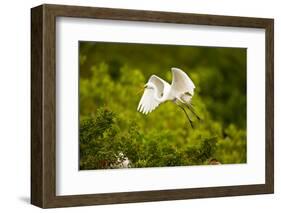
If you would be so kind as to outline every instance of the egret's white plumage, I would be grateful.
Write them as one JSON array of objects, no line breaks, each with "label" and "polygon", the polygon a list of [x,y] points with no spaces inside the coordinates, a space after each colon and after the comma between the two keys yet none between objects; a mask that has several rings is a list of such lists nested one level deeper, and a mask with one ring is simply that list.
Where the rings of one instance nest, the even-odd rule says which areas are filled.
[{"label": "egret's white plumage", "polygon": [[185,72],[178,68],[171,68],[173,78],[171,85],[164,80],[155,75],[152,75],[145,86],[145,89],[138,106],[137,110],[142,113],[147,114],[151,112],[162,103],[169,100],[174,102],[179,101],[186,104],[190,102],[192,97],[194,93],[195,85],[189,77]]},{"label": "egret's white plumage", "polygon": [[194,84],[187,74],[183,71],[177,68],[171,68],[173,76],[171,87],[171,95],[178,99],[181,99],[187,95],[190,98],[187,100],[191,100],[191,99],[194,94],[195,85]]}]

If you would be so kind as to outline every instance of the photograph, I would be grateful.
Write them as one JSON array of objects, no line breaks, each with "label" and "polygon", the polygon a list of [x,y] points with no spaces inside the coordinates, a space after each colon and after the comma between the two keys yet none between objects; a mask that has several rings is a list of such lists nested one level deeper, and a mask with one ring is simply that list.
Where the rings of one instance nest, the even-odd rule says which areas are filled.
[{"label": "photograph", "polygon": [[188,166],[200,166],[247,163],[247,137],[246,128],[247,98],[246,94],[247,84],[247,48],[191,46],[186,45],[123,43],[84,41],[79,41],[79,170],[86,170],[161,167]]}]

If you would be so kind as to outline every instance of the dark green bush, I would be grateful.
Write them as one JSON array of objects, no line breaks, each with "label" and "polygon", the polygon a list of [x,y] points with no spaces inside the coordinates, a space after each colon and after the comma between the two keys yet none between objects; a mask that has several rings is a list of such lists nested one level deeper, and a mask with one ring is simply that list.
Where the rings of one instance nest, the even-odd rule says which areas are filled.
[{"label": "dark green bush", "polygon": [[[153,131],[147,134],[142,131],[135,121],[129,121],[130,126],[127,131],[120,131],[118,124],[121,120],[112,112],[107,109],[101,108],[97,111],[97,115],[95,118],[91,118],[81,121],[80,128],[80,169],[95,169],[120,168],[122,163],[126,158],[130,160],[129,167],[156,167],[171,166],[194,165],[202,165],[207,164],[212,159],[217,159],[223,162],[223,158],[220,157],[221,152],[217,152],[218,147],[223,146],[223,150],[227,150],[227,143],[222,142],[217,146],[217,138],[203,138],[201,137],[191,142],[177,143],[178,140],[176,135],[172,134],[168,131],[156,132]],[[235,147],[230,148],[235,151]],[[230,127],[229,131],[233,131]]]}]

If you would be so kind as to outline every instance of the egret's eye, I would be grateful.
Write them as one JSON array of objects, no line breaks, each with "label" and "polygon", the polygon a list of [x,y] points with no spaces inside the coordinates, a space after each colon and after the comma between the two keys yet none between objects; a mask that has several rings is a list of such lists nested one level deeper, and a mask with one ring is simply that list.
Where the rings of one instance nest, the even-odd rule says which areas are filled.
[{"label": "egret's eye", "polygon": [[144,85],[144,89],[145,89],[149,86],[146,85]]}]

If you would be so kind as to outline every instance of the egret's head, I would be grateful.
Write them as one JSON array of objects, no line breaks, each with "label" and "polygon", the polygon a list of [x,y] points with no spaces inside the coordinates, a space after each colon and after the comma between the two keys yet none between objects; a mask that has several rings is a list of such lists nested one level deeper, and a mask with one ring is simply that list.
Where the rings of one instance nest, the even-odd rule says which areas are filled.
[{"label": "egret's head", "polygon": [[145,87],[143,88],[148,89],[154,89],[154,84],[150,82],[149,82],[143,86]]}]

